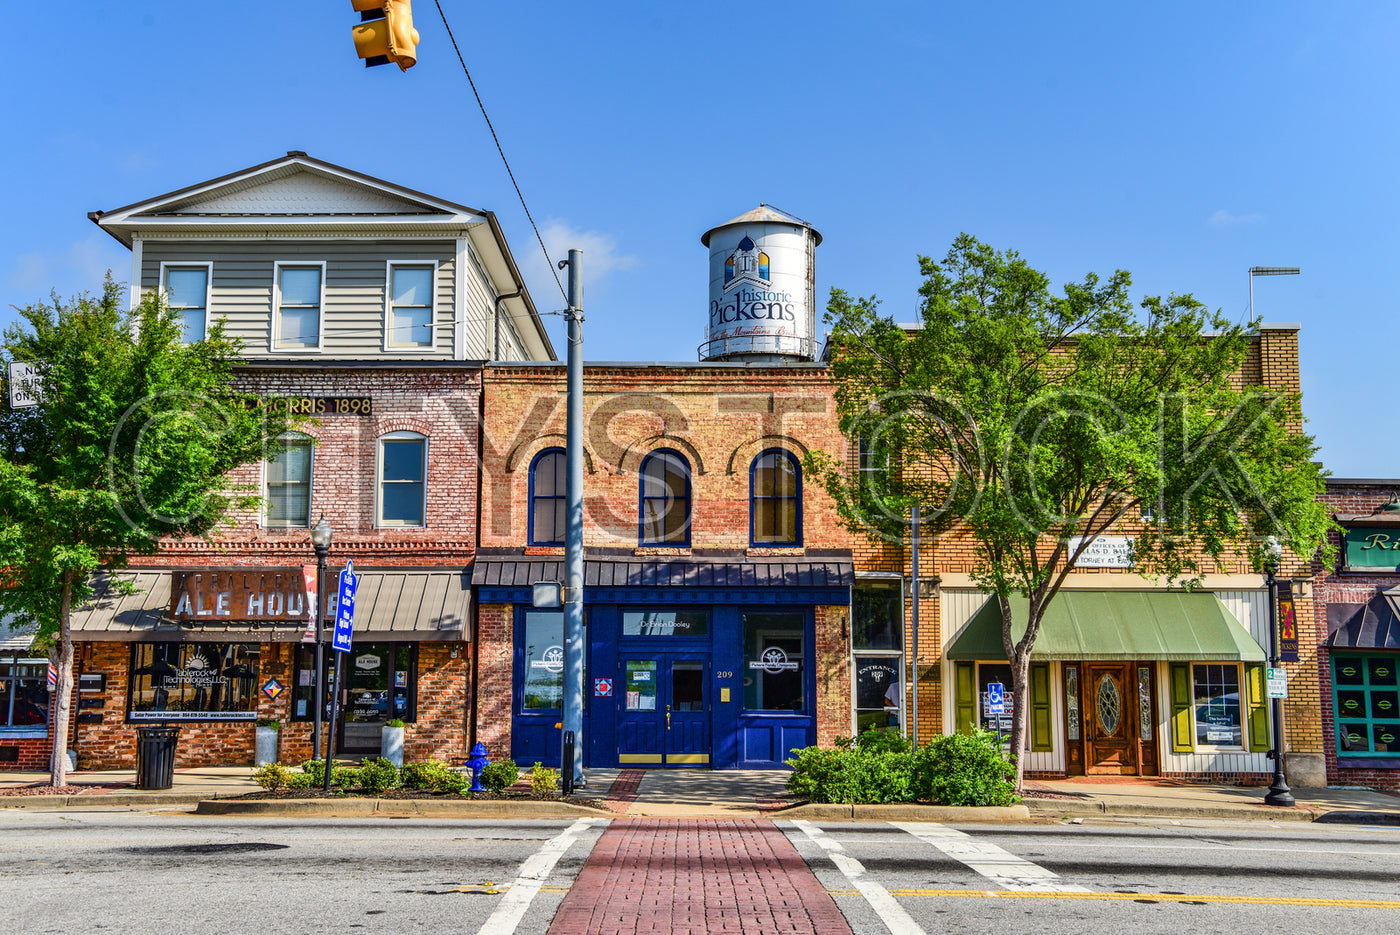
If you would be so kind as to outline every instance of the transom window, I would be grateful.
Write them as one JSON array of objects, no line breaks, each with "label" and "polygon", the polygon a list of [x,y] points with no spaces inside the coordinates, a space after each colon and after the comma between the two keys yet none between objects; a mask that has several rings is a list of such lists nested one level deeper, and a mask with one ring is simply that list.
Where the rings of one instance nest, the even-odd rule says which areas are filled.
[{"label": "transom window", "polygon": [[266,526],[310,527],[310,520],[313,444],[309,437],[299,435],[282,438],[283,450],[267,460],[265,476]]},{"label": "transom window", "polygon": [[659,450],[652,453],[643,461],[640,472],[640,545],[688,546],[690,542],[690,516],[691,496],[689,463],[678,453],[670,450]]},{"label": "transom window", "polygon": [[379,526],[421,527],[425,525],[425,480],[427,438],[414,432],[395,432],[380,438]]},{"label": "transom window", "polygon": [[274,349],[285,350],[318,349],[321,343],[321,313],[323,301],[324,264],[296,265],[277,263],[274,335]]},{"label": "transom window", "polygon": [[771,449],[760,454],[753,463],[751,474],[751,544],[756,545],[790,546],[801,545],[801,473],[796,459],[790,452],[780,449]]},{"label": "transom window", "polygon": [[1400,684],[1397,680],[1397,665],[1400,661],[1400,654],[1362,656],[1339,655],[1332,658],[1336,719],[1338,734],[1337,751],[1339,758],[1364,756],[1373,757],[1400,757]]},{"label": "transom window", "polygon": [[566,454],[563,450],[555,448],[543,451],[536,456],[531,466],[529,481],[529,541],[531,545],[563,545],[566,537]]},{"label": "transom window", "polygon": [[183,321],[182,339],[186,344],[204,340],[207,334],[210,271],[213,264],[203,263],[187,265],[171,265],[162,267],[162,289],[167,294],[169,307],[179,313]]},{"label": "transom window", "polygon": [[435,264],[391,264],[389,268],[387,346],[391,348],[408,348],[429,349],[434,346],[434,281],[436,268]]}]

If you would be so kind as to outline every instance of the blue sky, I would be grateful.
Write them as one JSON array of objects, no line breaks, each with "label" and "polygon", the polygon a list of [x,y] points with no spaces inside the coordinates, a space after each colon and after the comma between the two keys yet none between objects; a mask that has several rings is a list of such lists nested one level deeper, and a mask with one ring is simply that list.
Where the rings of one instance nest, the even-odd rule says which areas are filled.
[{"label": "blue sky", "polygon": [[[707,259],[700,233],[765,201],[810,221],[825,237],[817,253],[818,289],[878,295],[898,320],[914,317],[918,254],[941,256],[960,230],[1019,253],[1058,282],[1127,268],[1139,295],[1186,291],[1235,318],[1246,313],[1250,265],[1300,265],[1302,276],[1256,280],[1255,310],[1269,320],[1302,322],[1304,404],[1328,467],[1340,477],[1400,477],[1400,439],[1369,399],[1386,398],[1399,328],[1389,276],[1400,248],[1396,39],[1400,18],[1397,1],[1139,4],[768,3],[760,6],[442,2],[530,205],[556,258],[571,245],[585,249],[586,357],[593,360],[693,360],[706,321]],[[6,222],[0,230],[0,295],[7,306],[98,287],[104,269],[129,277],[129,254],[85,217],[296,150],[498,214],[542,311],[562,305],[431,1],[415,2],[421,61],[411,72],[361,66],[349,41],[357,17],[346,0],[265,4],[94,1],[44,4],[39,44],[4,59]],[[561,349],[561,320],[546,318]]]}]

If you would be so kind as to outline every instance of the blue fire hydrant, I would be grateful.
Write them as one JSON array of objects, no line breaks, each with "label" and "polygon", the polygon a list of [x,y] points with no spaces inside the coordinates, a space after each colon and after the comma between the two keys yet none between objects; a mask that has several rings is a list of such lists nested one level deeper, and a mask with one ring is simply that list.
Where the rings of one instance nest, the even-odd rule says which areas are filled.
[{"label": "blue fire hydrant", "polygon": [[487,748],[479,741],[472,749],[466,763],[473,771],[473,777],[471,791],[485,791],[480,781],[481,774],[488,763]]}]

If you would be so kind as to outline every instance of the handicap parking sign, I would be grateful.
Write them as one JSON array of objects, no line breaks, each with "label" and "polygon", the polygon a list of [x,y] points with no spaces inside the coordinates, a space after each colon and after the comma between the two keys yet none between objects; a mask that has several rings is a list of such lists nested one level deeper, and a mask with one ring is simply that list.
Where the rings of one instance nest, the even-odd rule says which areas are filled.
[{"label": "handicap parking sign", "polygon": [[1005,706],[1004,692],[1002,683],[989,683],[987,693],[987,709],[989,714],[1004,714]]}]

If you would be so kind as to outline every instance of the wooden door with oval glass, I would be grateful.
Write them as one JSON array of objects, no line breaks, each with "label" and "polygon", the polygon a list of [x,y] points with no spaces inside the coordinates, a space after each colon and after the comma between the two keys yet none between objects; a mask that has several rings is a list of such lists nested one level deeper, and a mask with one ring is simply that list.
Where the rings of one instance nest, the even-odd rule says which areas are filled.
[{"label": "wooden door with oval glass", "polygon": [[1137,684],[1133,666],[1125,663],[1089,663],[1084,666],[1082,713],[1086,743],[1085,756],[1087,774],[1136,775],[1139,763]]},{"label": "wooden door with oval glass", "polygon": [[709,766],[711,757],[710,706],[708,702],[708,680],[709,658],[707,653],[641,653],[627,652],[620,665],[623,689],[618,698],[618,760],[622,766]]}]

